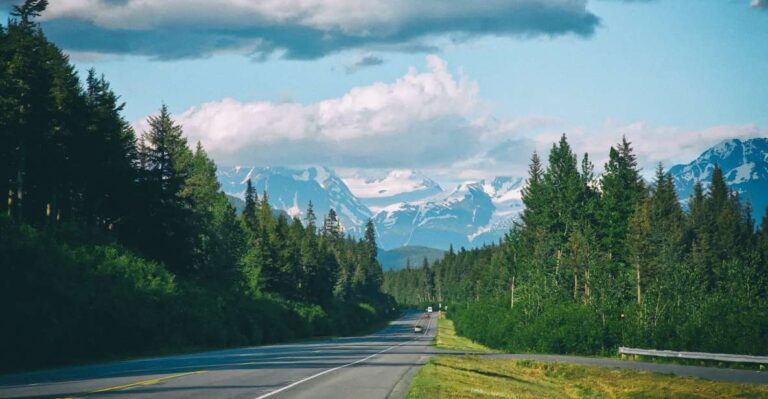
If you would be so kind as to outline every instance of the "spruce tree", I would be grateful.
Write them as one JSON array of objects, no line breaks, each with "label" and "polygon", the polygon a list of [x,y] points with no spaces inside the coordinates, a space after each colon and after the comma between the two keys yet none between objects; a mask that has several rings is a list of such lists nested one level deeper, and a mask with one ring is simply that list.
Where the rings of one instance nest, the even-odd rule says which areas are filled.
[{"label": "spruce tree", "polygon": [[317,233],[316,220],[317,219],[311,199],[308,204],[305,220],[306,220],[306,225],[308,232],[314,235]]},{"label": "spruce tree", "polygon": [[[529,165],[528,178],[525,186],[522,191],[522,200],[525,207],[522,214],[522,219],[526,227],[530,229],[534,229],[538,227],[542,227],[541,217],[546,200],[544,195],[542,182],[544,171],[539,158],[538,154],[534,151]],[[453,255],[453,245],[450,246],[449,254]]]},{"label": "spruce tree", "polygon": [[143,202],[146,207],[142,211],[144,218],[139,236],[143,241],[141,246],[148,255],[164,262],[174,271],[184,275],[190,273],[193,264],[192,260],[196,237],[194,214],[189,196],[182,195],[182,191],[191,171],[192,154],[182,133],[182,128],[174,123],[166,106],[162,105],[159,115],[151,116],[148,120],[150,129],[143,134],[144,144],[141,156],[146,167],[142,184],[146,198]]},{"label": "spruce tree", "polygon": [[242,216],[246,226],[252,234],[258,234],[259,229],[258,224],[257,210],[259,206],[258,197],[253,187],[251,179],[249,178],[246,183],[245,198],[245,205]]},{"label": "spruce tree", "polygon": [[624,136],[621,143],[616,146],[610,148],[608,161],[605,165],[605,170],[600,180],[601,196],[599,215],[600,215],[601,245],[608,253],[610,257],[617,261],[624,261],[625,249],[625,241],[628,231],[628,222],[638,204],[642,198],[644,186],[631,145]]}]

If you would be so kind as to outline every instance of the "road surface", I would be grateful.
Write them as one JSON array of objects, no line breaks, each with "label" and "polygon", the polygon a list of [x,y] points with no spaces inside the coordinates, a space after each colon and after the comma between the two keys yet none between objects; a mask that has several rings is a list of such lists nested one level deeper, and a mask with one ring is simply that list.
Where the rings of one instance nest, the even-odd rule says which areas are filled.
[{"label": "road surface", "polygon": [[[404,316],[377,333],[362,337],[342,338],[304,343],[234,349],[185,355],[145,359],[10,375],[0,376],[0,398],[225,398],[263,399],[270,398],[361,398],[368,399],[404,397],[413,376],[432,354],[466,354],[462,352],[436,350],[431,345],[437,329],[437,314],[428,320],[420,319],[421,313],[412,312]],[[625,368],[742,383],[768,384],[768,373],[748,370],[737,370],[556,355],[477,354],[484,357],[537,360]],[[423,334],[415,334],[411,328],[419,320],[428,327]]]},{"label": "road surface", "polygon": [[0,376],[0,398],[152,398],[241,398],[245,399],[314,398],[363,398],[367,399],[404,397],[411,379],[420,366],[435,352],[431,344],[436,333],[437,316],[421,321],[427,328],[420,334],[413,333],[413,325],[420,320],[422,313],[410,312],[378,332],[369,336],[342,338],[293,344],[243,348],[176,356],[136,360],[19,374]]}]

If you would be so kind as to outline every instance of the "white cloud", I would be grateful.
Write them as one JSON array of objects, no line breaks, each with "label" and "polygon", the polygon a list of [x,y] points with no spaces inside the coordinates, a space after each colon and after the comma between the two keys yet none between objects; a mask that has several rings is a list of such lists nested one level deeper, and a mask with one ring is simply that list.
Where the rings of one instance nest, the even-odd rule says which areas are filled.
[{"label": "white cloud", "polygon": [[[427,56],[428,71],[420,73],[413,67],[402,77],[390,84],[380,82],[367,86],[353,88],[342,97],[324,100],[313,104],[279,103],[262,101],[245,102],[229,99],[201,104],[174,116],[192,142],[201,141],[216,160],[227,164],[246,163],[262,160],[273,162],[283,159],[287,162],[323,163],[357,165],[396,165],[401,162],[433,163],[459,155],[471,149],[476,134],[471,119],[478,106],[478,84],[462,76],[454,77],[449,70],[445,61],[435,56]],[[137,123],[137,131],[146,129],[146,120]]]},{"label": "white cloud", "polygon": [[[380,82],[352,89],[343,96],[308,104],[270,102],[266,101],[242,102],[230,98],[193,107],[174,116],[192,143],[200,140],[219,165],[262,165],[267,166],[321,164],[344,169],[351,175],[358,168],[418,168],[447,188],[457,181],[487,179],[500,175],[525,176],[532,151],[537,150],[545,161],[552,145],[565,132],[573,149],[580,157],[587,151],[599,174],[607,159],[608,149],[626,136],[632,143],[645,174],[650,175],[659,161],[668,168],[674,164],[690,162],[706,149],[725,139],[768,136],[768,132],[753,125],[724,125],[700,129],[654,126],[641,122],[606,121],[602,126],[592,127],[567,125],[565,121],[549,116],[525,116],[509,120],[498,120],[489,114],[480,97],[478,83],[461,74],[452,74],[445,61],[436,56],[427,56],[428,71],[420,72],[412,66],[405,75],[391,83]],[[136,123],[137,132],[145,130],[146,120]]]}]

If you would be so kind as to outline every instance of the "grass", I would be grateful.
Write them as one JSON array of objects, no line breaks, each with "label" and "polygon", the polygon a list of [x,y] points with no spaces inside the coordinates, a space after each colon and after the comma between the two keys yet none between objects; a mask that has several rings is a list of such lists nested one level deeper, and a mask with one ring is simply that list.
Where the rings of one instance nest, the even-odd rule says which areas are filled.
[{"label": "grass", "polygon": [[526,360],[490,359],[467,356],[439,356],[431,359],[419,372],[414,379],[407,396],[408,399],[444,398],[459,399],[468,398],[671,398],[768,398],[768,386],[729,383],[630,370],[559,363],[550,363]]},{"label": "grass", "polygon": [[481,353],[489,353],[494,352],[493,350],[469,339],[457,335],[452,321],[446,318],[441,311],[439,315],[438,332],[436,342],[436,347],[441,349]]}]

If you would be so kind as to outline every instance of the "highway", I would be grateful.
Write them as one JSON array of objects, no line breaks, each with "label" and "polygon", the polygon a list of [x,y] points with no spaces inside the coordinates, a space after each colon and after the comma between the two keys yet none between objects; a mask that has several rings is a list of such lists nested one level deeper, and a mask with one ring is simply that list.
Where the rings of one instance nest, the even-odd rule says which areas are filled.
[{"label": "highway", "polygon": [[367,336],[340,338],[302,343],[232,349],[200,353],[126,361],[0,376],[0,398],[241,398],[245,399],[288,398],[403,398],[412,377],[435,351],[431,345],[436,332],[437,314],[421,323],[427,327],[423,333],[413,333],[413,325],[420,321],[422,313],[410,312],[380,331]]}]

